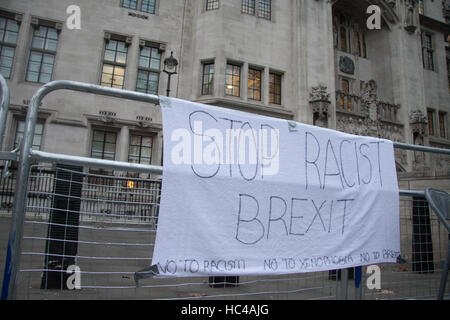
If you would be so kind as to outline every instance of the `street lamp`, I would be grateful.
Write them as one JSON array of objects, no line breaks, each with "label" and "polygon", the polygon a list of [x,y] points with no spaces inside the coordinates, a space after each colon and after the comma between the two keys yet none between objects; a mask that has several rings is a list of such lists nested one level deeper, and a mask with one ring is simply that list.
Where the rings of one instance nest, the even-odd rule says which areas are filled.
[{"label": "street lamp", "polygon": [[164,69],[163,71],[168,74],[167,92],[167,96],[171,95],[170,94],[170,89],[171,77],[173,74],[177,74],[177,70],[178,62],[173,56],[173,51],[171,51],[171,53],[170,57],[166,58],[164,61]]}]

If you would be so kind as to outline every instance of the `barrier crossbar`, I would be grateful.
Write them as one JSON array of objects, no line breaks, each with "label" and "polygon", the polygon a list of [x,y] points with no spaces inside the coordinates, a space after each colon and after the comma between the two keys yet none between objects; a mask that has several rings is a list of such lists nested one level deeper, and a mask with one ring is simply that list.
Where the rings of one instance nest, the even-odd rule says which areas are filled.
[{"label": "barrier crossbar", "polygon": [[[159,96],[65,80],[57,80],[46,84],[37,90],[29,104],[24,133],[24,138],[21,143],[17,175],[15,176],[14,197],[2,288],[1,299],[13,299],[17,297],[18,272],[31,274],[48,273],[50,269],[42,268],[42,259],[39,266],[30,261],[31,268],[22,268],[21,259],[44,257],[48,263],[50,258],[61,258],[56,254],[46,252],[43,243],[72,242],[78,245],[117,247],[126,248],[133,246],[146,250],[141,256],[129,256],[129,251],[120,251],[118,256],[102,256],[88,250],[86,255],[64,253],[62,258],[91,261],[142,261],[146,263],[134,267],[147,267],[151,256],[148,248],[152,248],[156,229],[157,214],[154,210],[159,206],[159,198],[155,195],[145,202],[135,202],[136,198],[151,191],[160,182],[147,179],[136,179],[137,183],[151,182],[155,184],[150,189],[142,188],[138,190],[125,187],[127,178],[113,177],[96,177],[88,171],[93,168],[101,168],[124,173],[129,172],[145,174],[162,174],[163,168],[158,166],[136,164],[43,152],[31,149],[40,102],[48,94],[56,90],[69,90],[115,97],[159,105]],[[208,279],[208,293],[186,293],[182,288],[195,286],[204,288],[206,280],[201,282],[197,279],[180,284],[173,280],[151,280],[151,284],[146,284],[138,288],[150,289],[159,288],[163,293],[160,298],[217,298],[258,296],[271,297],[275,295],[324,299],[332,297],[349,298],[352,294],[362,296],[362,290],[349,291],[348,284],[355,276],[351,270],[344,269],[338,272],[303,274],[281,277],[241,277],[238,284],[232,279],[225,279],[217,282],[217,279]],[[61,196],[55,192],[55,184],[59,182],[68,183],[80,192],[75,196],[62,195],[68,202],[73,200],[79,204],[80,208],[76,210],[67,209],[64,211],[67,219],[74,211],[79,219],[77,227],[69,226],[49,220],[54,214],[53,202]],[[113,292],[134,289],[134,297],[142,297],[135,284],[128,281],[131,274],[140,269],[110,270],[104,264],[105,270],[90,271],[89,266],[80,270],[81,275],[123,276],[127,283],[123,285],[122,280],[111,285],[83,285],[82,289],[91,289],[95,291],[109,289]],[[114,233],[132,231],[138,231],[149,235],[148,242],[142,243],[133,238],[118,241],[108,236],[100,241],[88,233],[100,231]],[[419,203],[424,195],[423,191],[400,190],[405,211],[411,212],[420,207]],[[54,227],[61,227],[68,233],[76,229],[87,238],[60,241],[51,237],[50,231],[45,235],[44,228],[49,230]],[[394,148],[450,155],[450,149],[445,149],[405,144],[394,142]],[[32,164],[37,163],[55,163],[81,167],[81,171],[59,168],[51,175],[39,174],[45,170]],[[3,115],[9,102],[9,91],[3,87],[2,78],[0,77],[2,88],[2,108],[0,114],[0,134],[3,138],[4,123],[6,119]],[[414,218],[405,216],[405,225],[413,225],[405,232],[411,237],[418,224],[413,222]],[[50,179],[48,191],[32,185]],[[242,288],[256,284],[261,286],[259,291],[247,291]],[[222,286],[232,286],[235,290],[225,293],[216,288]],[[98,198],[88,198],[85,193],[92,189],[97,190],[95,194]],[[101,199],[102,194],[121,195],[118,199],[109,198]],[[143,213],[136,217],[128,207],[137,208]],[[268,283],[275,283],[277,288],[268,291],[264,289]],[[433,230],[442,235],[441,227],[437,221]],[[152,223],[146,222],[147,212],[151,212]],[[34,205],[29,201],[33,199],[45,199]],[[60,177],[61,172],[69,174],[70,179]],[[168,290],[176,287],[178,291]],[[67,272],[61,268],[60,273]],[[426,200],[422,207],[426,208]],[[440,264],[433,260],[432,264]],[[24,240],[26,245],[22,247]],[[28,247],[30,240],[32,245]],[[117,205],[113,208],[107,207]]]}]

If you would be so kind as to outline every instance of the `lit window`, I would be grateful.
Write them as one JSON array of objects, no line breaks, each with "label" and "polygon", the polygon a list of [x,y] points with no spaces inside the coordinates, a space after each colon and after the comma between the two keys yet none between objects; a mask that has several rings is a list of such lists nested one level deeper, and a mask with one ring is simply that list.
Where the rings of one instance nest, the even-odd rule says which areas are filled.
[{"label": "lit window", "polygon": [[239,97],[240,95],[240,77],[241,67],[237,65],[229,64],[227,64],[226,71],[226,88],[225,92],[227,96],[228,95]]},{"label": "lit window", "polygon": [[141,48],[139,60],[137,82],[136,91],[145,93],[154,94],[158,94],[159,79],[161,59],[161,55],[158,48],[147,46]]},{"label": "lit window", "polygon": [[124,85],[125,68],[127,55],[127,47],[125,43],[126,42],[114,40],[109,40],[105,45],[105,50],[103,64],[101,81],[101,85],[115,88],[122,89]]},{"label": "lit window", "polygon": [[55,59],[58,40],[58,31],[54,28],[40,25],[33,29],[33,34],[31,48],[26,76],[26,80],[32,82],[46,83],[52,80],[52,76]]},{"label": "lit window", "polygon": [[253,69],[249,68],[248,73],[248,99],[260,101],[261,99],[261,74],[262,74],[261,70]]},{"label": "lit window", "polygon": [[14,20],[4,17],[0,17],[0,73],[6,78],[10,78],[13,62],[18,35],[19,28],[19,24]]}]

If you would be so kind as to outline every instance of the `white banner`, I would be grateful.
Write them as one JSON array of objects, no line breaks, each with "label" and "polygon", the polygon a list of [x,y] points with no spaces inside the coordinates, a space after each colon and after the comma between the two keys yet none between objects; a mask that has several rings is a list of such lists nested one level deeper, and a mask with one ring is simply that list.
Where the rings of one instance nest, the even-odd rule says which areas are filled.
[{"label": "white banner", "polygon": [[157,265],[161,276],[255,275],[311,272],[396,261],[400,251],[399,214],[399,197],[392,141],[368,137],[356,136],[318,127],[175,99],[162,98],[164,141],[164,166],[161,203],[152,265]]}]

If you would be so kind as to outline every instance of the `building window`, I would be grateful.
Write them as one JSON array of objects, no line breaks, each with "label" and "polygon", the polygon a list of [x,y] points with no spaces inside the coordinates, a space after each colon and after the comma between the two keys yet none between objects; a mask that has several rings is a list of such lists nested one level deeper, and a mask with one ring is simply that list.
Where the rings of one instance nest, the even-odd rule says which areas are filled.
[{"label": "building window", "polygon": [[[339,99],[339,107],[344,110],[351,111],[352,111],[352,103],[350,95],[350,81],[347,79],[341,79],[341,93]],[[360,86],[364,85],[360,83]]]},{"label": "building window", "polygon": [[219,0],[206,0],[206,10],[214,10],[219,8]]},{"label": "building window", "polygon": [[122,0],[122,7],[125,8],[136,10],[137,10],[139,6],[140,10],[140,11],[152,14],[155,14],[156,2],[156,0]]},{"label": "building window", "polygon": [[153,140],[151,136],[131,135],[130,140],[128,156],[128,162],[132,163],[145,164],[151,164],[152,154],[152,146]]},{"label": "building window", "polygon": [[34,28],[33,33],[31,49],[26,76],[26,80],[31,82],[46,83],[52,80],[52,76],[55,59],[58,40],[58,33],[55,28],[41,25]]},{"label": "building window", "polygon": [[91,157],[94,158],[111,160],[115,160],[116,138],[117,134],[115,132],[111,132],[100,130],[93,130],[93,136],[91,150]]},{"label": "building window", "polygon": [[434,61],[433,56],[434,52],[433,45],[432,35],[428,33],[424,32],[422,34],[422,41],[423,61],[423,67],[426,69],[430,70],[434,70]]},{"label": "building window", "polygon": [[428,109],[427,111],[428,129],[428,134],[431,136],[435,135],[434,134],[434,117],[435,113],[434,110],[432,110]]},{"label": "building window", "polygon": [[271,18],[271,0],[259,0],[258,3],[258,16],[262,18],[270,20]]},{"label": "building window", "polygon": [[125,69],[127,54],[127,47],[125,42],[116,40],[108,40],[105,45],[105,50],[103,62],[101,81],[101,85],[115,88],[122,89],[124,85],[124,81]]},{"label": "building window", "polygon": [[261,78],[262,74],[261,70],[260,70],[249,68],[248,73],[248,99],[254,100],[261,101]]},{"label": "building window", "polygon": [[[43,132],[43,127],[44,127],[42,123],[36,123],[34,132],[34,136],[32,144],[32,149],[35,150],[40,150],[41,148]],[[25,125],[25,121],[18,121],[15,136],[14,145],[14,149],[18,147],[22,140],[24,135]]]},{"label": "building window", "polygon": [[339,50],[350,54],[357,55],[364,58],[367,58],[367,51],[365,30],[365,26],[360,25],[357,21],[352,18],[342,14],[336,13],[333,18],[333,39],[335,48]]},{"label": "building window", "polygon": [[229,64],[227,64],[226,71],[226,88],[225,92],[227,96],[228,95],[239,97],[240,95],[240,77],[241,67],[237,65]]},{"label": "building window", "polygon": [[156,0],[142,0],[141,7],[141,11],[146,12],[151,14],[155,14]]},{"label": "building window", "polygon": [[446,138],[446,119],[447,121],[446,113],[442,112],[439,112],[439,123],[440,137],[442,138]]},{"label": "building window", "polygon": [[137,0],[123,0],[122,3],[122,7],[136,10],[137,8]]},{"label": "building window", "polygon": [[[271,20],[271,10],[272,12],[271,4],[271,0],[242,0],[242,13],[243,13],[251,15],[255,15],[261,18]],[[256,5],[257,2],[257,7]]]},{"label": "building window", "polygon": [[269,103],[281,105],[281,75],[279,74],[273,73],[269,73]]},{"label": "building window", "polygon": [[255,15],[255,0],[243,0],[242,3],[242,12],[247,14],[254,15]]},{"label": "building window", "polygon": [[18,36],[19,26],[18,22],[12,19],[0,16],[0,74],[6,78],[10,78],[11,74],[16,45]]},{"label": "building window", "polygon": [[214,63],[204,63],[203,65],[202,86],[202,95],[211,95],[213,94],[214,80]]},{"label": "building window", "polygon": [[138,68],[137,82],[136,91],[145,93],[154,94],[158,94],[159,79],[161,59],[161,54],[158,48],[147,46],[141,47]]}]

